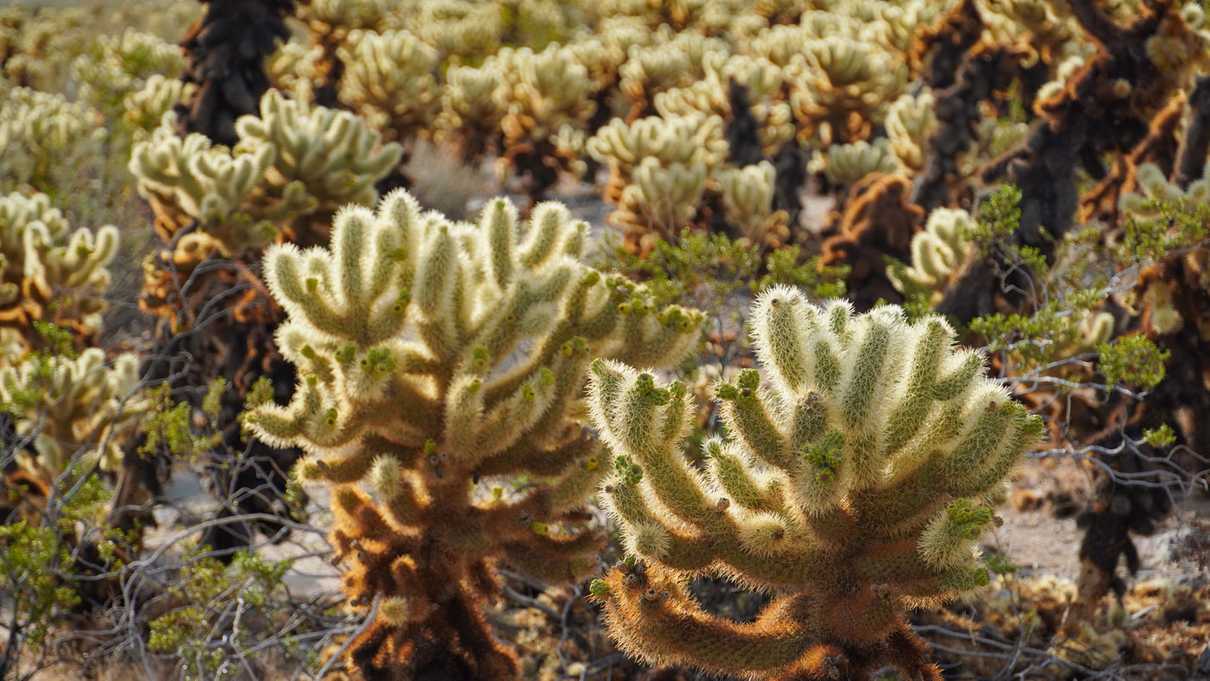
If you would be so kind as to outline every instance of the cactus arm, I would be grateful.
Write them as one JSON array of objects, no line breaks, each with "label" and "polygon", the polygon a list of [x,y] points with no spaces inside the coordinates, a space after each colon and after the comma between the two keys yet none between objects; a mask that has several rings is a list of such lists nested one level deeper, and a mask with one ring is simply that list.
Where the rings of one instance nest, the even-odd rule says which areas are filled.
[{"label": "cactus arm", "polygon": [[743,463],[742,453],[734,447],[728,447],[721,439],[713,438],[703,443],[703,450],[710,464],[710,476],[731,501],[741,507],[752,511],[776,513],[788,519],[791,515],[781,494],[782,479],[774,478],[764,481],[757,480]]},{"label": "cactus arm", "polygon": [[[641,468],[655,497],[683,522],[705,529],[709,519],[714,517],[712,505],[704,493],[705,486],[699,475],[687,466],[680,454],[680,447],[688,417],[683,387],[679,390],[663,390],[656,388],[651,374],[640,374],[618,363],[598,360],[593,363],[589,391],[594,413],[602,415],[597,421],[610,423],[607,439],[619,455],[632,457]],[[623,383],[620,393],[621,404],[616,408],[603,406],[602,400],[608,393],[604,385],[616,381]]]},{"label": "cactus arm", "polygon": [[478,476],[499,476],[516,474],[527,471],[539,475],[554,476],[563,474],[571,463],[587,459],[596,448],[598,443],[585,433],[561,445],[548,449],[533,447],[529,441],[520,442],[509,448],[481,461],[474,471]]},{"label": "cactus arm", "polygon": [[[813,632],[799,619],[791,619],[773,605],[756,623],[740,624],[704,612],[679,585],[649,568],[647,576],[632,572],[628,575],[615,568],[603,581],[594,583],[598,600],[603,602],[606,624],[622,649],[654,665],[691,665],[716,674],[762,675],[787,666],[801,659],[813,645]],[[635,627],[634,622],[643,622],[645,626]]]},{"label": "cactus arm", "polygon": [[527,540],[506,543],[502,548],[506,560],[512,565],[535,577],[552,583],[569,582],[581,578],[596,565],[596,555],[601,549],[602,543],[599,537],[591,533],[585,532],[568,539],[533,534]]},{"label": "cactus arm", "polygon": [[769,405],[771,393],[759,390],[759,374],[754,370],[745,370],[738,376],[736,384],[723,384],[716,388],[716,394],[722,403],[722,416],[729,429],[736,433],[748,452],[761,461],[782,471],[790,470],[794,465],[789,443],[774,421]]}]

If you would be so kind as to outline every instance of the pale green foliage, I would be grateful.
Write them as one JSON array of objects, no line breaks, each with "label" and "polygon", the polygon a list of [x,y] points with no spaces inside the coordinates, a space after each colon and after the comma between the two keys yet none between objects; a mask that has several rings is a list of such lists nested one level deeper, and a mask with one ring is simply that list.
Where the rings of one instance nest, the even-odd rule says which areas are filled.
[{"label": "pale green foliage", "polygon": [[[1141,257],[1159,259],[1178,249],[1194,246],[1205,240],[1208,234],[1207,222],[1210,218],[1210,175],[1204,175],[1184,189],[1169,180],[1155,164],[1145,163],[1136,172],[1138,187],[1135,192],[1121,195],[1120,206],[1127,219],[1124,239],[1118,256],[1127,262]],[[1210,162],[1205,169],[1210,170]]]},{"label": "pale green foliage", "polygon": [[[689,467],[681,451],[693,408],[681,383],[658,388],[652,377],[616,362],[596,361],[589,393],[593,419],[612,452],[639,467],[642,483],[616,479],[607,496],[630,550],[674,570],[694,572],[715,567],[755,587],[793,590],[817,580],[816,589],[831,589],[834,570],[852,571],[852,579],[887,580],[896,600],[937,597],[978,584],[982,571],[971,544],[992,516],[961,510],[978,506],[1040,434],[1041,422],[1011,400],[1002,386],[984,376],[981,353],[952,347],[954,333],[943,319],[933,316],[908,324],[899,308],[890,305],[856,316],[844,301],[816,308],[794,289],[778,286],[764,292],[753,307],[753,336],[766,381],[754,370],[741,371],[735,383],[716,388],[728,437],[703,444],[710,466],[702,473]],[[920,578],[933,586],[897,586],[894,566],[873,567],[882,559],[875,553],[843,566],[824,567],[847,542],[875,542],[918,536],[918,556],[891,560],[919,561]],[[853,518],[852,536],[825,537],[837,514]]]},{"label": "pale green foliage", "polygon": [[16,366],[0,368],[0,397],[6,411],[13,415],[18,436],[30,439],[33,457],[23,451],[17,455],[18,464],[48,482],[68,470],[73,461],[85,466],[98,465],[105,470],[115,470],[121,461],[123,440],[131,433],[144,406],[136,393],[138,382],[138,358],[132,354],[123,354],[108,363],[102,350],[90,348],[74,358],[61,355],[33,356]]},{"label": "pale green foliage", "polygon": [[1120,337],[1111,342],[1102,343],[1098,348],[1099,356],[1099,368],[1109,385],[1122,383],[1147,389],[1155,388],[1165,377],[1165,365],[1172,352],[1162,349],[1144,335],[1133,334]]}]

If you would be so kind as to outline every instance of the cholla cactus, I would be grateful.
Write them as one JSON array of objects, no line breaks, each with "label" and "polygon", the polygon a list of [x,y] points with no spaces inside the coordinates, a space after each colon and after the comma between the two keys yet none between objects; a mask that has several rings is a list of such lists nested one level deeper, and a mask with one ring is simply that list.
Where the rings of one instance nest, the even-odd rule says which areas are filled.
[{"label": "cholla cactus", "polygon": [[911,243],[911,265],[896,263],[888,267],[887,275],[896,289],[905,294],[917,291],[925,292],[934,304],[940,300],[953,276],[969,256],[973,246],[971,239],[975,224],[971,216],[963,209],[938,208],[930,214],[924,230],[913,235]]},{"label": "cholla cactus", "polygon": [[310,0],[301,5],[298,15],[308,26],[322,52],[321,57],[314,63],[317,82],[314,92],[316,102],[325,106],[335,106],[345,71],[344,52],[343,47],[353,33],[364,30],[373,30],[379,27],[387,10],[387,4],[382,0]]},{"label": "cholla cactus", "polygon": [[0,197],[0,327],[14,330],[24,340],[21,344],[25,349],[38,346],[42,339],[34,327],[34,321],[45,321],[70,329],[79,337],[86,338],[96,333],[106,306],[104,296],[110,284],[110,276],[107,268],[116,253],[119,234],[114,226],[104,226],[94,232],[84,227],[73,231],[61,211],[51,207],[49,198],[42,194],[26,197],[19,193]]},{"label": "cholla cactus", "polygon": [[707,38],[695,33],[680,33],[669,39],[657,39],[650,45],[636,45],[629,48],[627,60],[619,69],[620,78],[619,89],[631,103],[630,119],[653,113],[654,98],[657,94],[674,88],[690,86],[705,76],[704,61],[707,54],[716,52],[727,53],[726,44],[719,40]]},{"label": "cholla cactus", "polygon": [[870,22],[862,28],[863,36],[902,56],[905,60],[910,59],[918,30],[923,26],[931,24],[944,6],[922,0],[909,0],[901,3],[877,3],[878,20]]},{"label": "cholla cactus", "polygon": [[0,155],[3,159],[0,169],[0,192],[29,187],[37,191],[54,192],[65,178],[58,176],[69,168],[73,176],[87,166],[99,166],[103,158],[103,145],[107,134],[99,115],[96,111],[80,103],[70,102],[61,95],[46,93],[22,87],[8,87],[0,81]]},{"label": "cholla cactus", "polygon": [[77,465],[97,465],[106,470],[116,470],[122,458],[121,446],[137,425],[135,417],[144,411],[145,404],[136,393],[138,382],[138,358],[132,354],[121,354],[109,365],[102,350],[89,348],[73,359],[60,355],[32,357],[15,366],[0,368],[0,397],[6,411],[13,415],[17,435],[31,440],[29,451],[18,454],[18,465],[49,487],[56,477],[67,471],[78,455]]},{"label": "cholla cactus", "polygon": [[774,210],[774,197],[776,186],[776,172],[772,164],[763,160],[760,164],[748,166],[741,169],[727,169],[716,173],[727,221],[737,227],[742,235],[754,246],[776,248],[788,242],[790,234],[786,210]]},{"label": "cholla cactus", "polygon": [[[873,144],[863,141],[846,144],[829,146],[825,154],[819,155],[818,159],[823,160],[823,170],[830,181],[839,185],[849,186],[873,173],[893,173],[901,169],[885,137],[878,138]],[[821,165],[817,159],[813,166]]]},{"label": "cholla cactus", "polygon": [[1081,39],[1079,27],[1068,7],[1050,4],[1044,0],[980,0],[976,4],[987,32],[996,44],[1013,46],[1021,52],[1024,60],[1052,65],[1056,65],[1077,54],[1090,55],[1093,46]]},{"label": "cholla cactus", "polygon": [[312,101],[314,84],[318,81],[319,66],[324,57],[323,48],[318,45],[308,45],[298,41],[284,42],[266,61],[265,66],[271,87],[280,91],[290,93],[291,97],[305,101]]},{"label": "cholla cactus", "polygon": [[390,140],[407,142],[430,126],[440,106],[440,95],[435,75],[440,58],[435,49],[423,43],[406,31],[388,31],[384,33],[356,32],[350,37],[350,45],[342,49],[340,56],[345,66],[339,94],[341,101],[350,106]]},{"label": "cholla cactus", "polygon": [[743,87],[749,101],[751,114],[758,126],[759,142],[765,155],[771,156],[785,143],[794,137],[795,129],[791,109],[787,103],[775,100],[781,89],[783,80],[780,68],[764,58],[739,55],[731,56],[718,52],[705,55],[706,78],[686,87],[672,89],[655,95],[655,107],[661,116],[716,115],[725,120],[732,120],[736,114],[732,109],[730,90],[732,82]]},{"label": "cholla cactus", "polygon": [[637,168],[647,159],[653,159],[662,167],[703,165],[707,170],[715,168],[726,158],[728,146],[723,134],[723,120],[717,116],[705,116],[698,114],[689,116],[649,117],[640,119],[628,124],[620,119],[614,119],[587,142],[586,149],[593,158],[609,165],[611,176],[605,193],[608,200],[618,200],[624,188],[632,182]]},{"label": "cholla cactus", "polygon": [[499,125],[504,113],[495,93],[502,77],[492,61],[480,67],[454,67],[447,70],[445,87],[442,96],[442,110],[436,122],[437,137],[451,142],[459,148],[460,155],[467,160],[476,160],[484,156],[492,147],[498,136]]},{"label": "cholla cactus", "polygon": [[635,169],[633,181],[623,189],[617,209],[610,216],[610,221],[624,231],[626,248],[641,253],[649,252],[657,238],[672,238],[688,227],[696,214],[704,192],[708,177],[706,168],[701,162],[685,165],[677,163],[662,167],[655,158],[647,158]]},{"label": "cholla cactus", "polygon": [[[597,446],[575,417],[589,359],[601,355],[661,367],[681,359],[694,343],[702,315],[676,307],[655,310],[645,291],[616,276],[606,277],[580,263],[588,228],[558,204],[541,204],[524,224],[506,199],[490,202],[479,225],[452,224],[436,213],[422,214],[412,197],[399,189],[382,200],[377,211],[350,207],[336,216],[331,249],[302,251],[289,244],[271,248],[264,264],[271,290],[290,317],[276,333],[281,352],[298,367],[302,379],[290,406],[262,405],[247,420],[257,435],[274,446],[297,445],[308,453],[297,470],[302,479],[331,485],[337,524],[332,536],[340,558],[350,565],[345,591],[356,606],[382,597],[377,621],[351,645],[351,660],[370,676],[388,673],[411,679],[441,663],[451,678],[508,679],[517,674],[515,657],[492,639],[481,610],[483,599],[496,593],[493,565],[498,558],[548,579],[565,579],[592,566],[599,542],[574,516],[607,467],[600,464]],[[509,478],[528,476],[528,487],[505,493]]]},{"label": "cholla cactus", "polygon": [[148,33],[128,29],[119,36],[102,36],[91,53],[78,57],[72,65],[73,80],[81,84],[80,98],[104,112],[116,112],[121,110],[123,101],[128,95],[137,91],[154,75],[178,79],[186,63],[178,47]]},{"label": "cholla cactus", "polygon": [[[1122,211],[1130,218],[1141,220],[1154,220],[1163,217],[1160,202],[1176,203],[1183,205],[1196,205],[1210,201],[1210,172],[1204,172],[1201,179],[1191,183],[1187,188],[1183,189],[1177,184],[1169,180],[1158,166],[1152,163],[1144,163],[1138,167],[1136,174],[1137,190],[1131,193],[1123,194],[1119,200]],[[1210,171],[1210,162],[1205,169]]]},{"label": "cholla cactus", "polygon": [[[895,305],[854,316],[846,301],[815,307],[793,288],[774,287],[760,296],[753,309],[753,336],[766,381],[753,369],[716,388],[728,437],[705,440],[706,470],[691,468],[681,452],[693,408],[682,383],[659,387],[653,376],[612,361],[594,361],[589,391],[592,418],[617,462],[605,495],[635,562],[616,569],[592,586],[612,635],[627,652],[655,664],[680,664],[751,679],[867,679],[886,662],[898,666],[912,679],[942,678],[902,616],[905,608],[934,603],[987,582],[988,576],[971,545],[995,517],[986,499],[1041,432],[1041,422],[1010,399],[1005,388],[984,376],[981,353],[952,347],[954,332],[941,317],[930,316],[910,324]],[[773,600],[754,623],[742,624],[705,612],[686,591],[687,579],[704,574],[725,575],[748,587],[773,592]]]},{"label": "cholla cactus", "polygon": [[298,237],[309,237],[310,218],[349,202],[370,203],[377,197],[373,184],[390,172],[398,162],[403,150],[395,143],[381,144],[378,135],[352,114],[290,101],[271,89],[262,100],[260,117],[244,116],[236,124],[240,140],[235,149],[211,145],[209,138],[193,133],[182,140],[174,134],[168,119],[149,139],[134,146],[129,168],[137,180],[139,193],[151,202],[157,216],[157,228],[166,240],[192,220],[219,240],[229,256],[267,243],[283,226]]},{"label": "cholla cactus", "polygon": [[174,78],[168,78],[159,74],[152,74],[140,88],[126,95],[122,101],[123,121],[135,135],[136,141],[143,141],[163,120],[165,115],[189,96],[195,86]]},{"label": "cholla cactus", "polygon": [[238,120],[236,126],[240,141],[236,148],[247,148],[257,151],[265,146],[273,149],[273,164],[265,179],[272,188],[285,193],[293,183],[301,183],[316,201],[321,210],[331,211],[348,203],[370,204],[377,197],[373,186],[399,163],[402,151],[398,144],[380,142],[380,136],[355,115],[286,99],[276,91],[270,89],[261,100],[259,117],[245,116]]},{"label": "cholla cactus", "polygon": [[790,66],[792,62],[805,55],[804,47],[819,39],[829,36],[841,36],[846,38],[855,39],[860,35],[861,27],[860,23],[848,17],[830,12],[809,11],[805,13],[803,23],[797,26],[774,26],[756,36],[749,47],[751,53],[765,58],[784,69]]},{"label": "cholla cactus", "polygon": [[388,8],[384,0],[309,0],[299,11],[300,18],[312,25],[313,30],[329,33],[339,33],[342,38],[347,37],[352,31],[360,29],[371,29],[383,20]]},{"label": "cholla cactus", "polygon": [[902,165],[912,171],[920,171],[924,166],[924,156],[930,136],[937,127],[937,120],[935,112],[935,99],[930,92],[926,91],[916,95],[904,94],[889,106],[885,124],[891,150]]},{"label": "cholla cactus", "polygon": [[786,70],[791,91],[790,102],[800,127],[800,137],[805,140],[814,140],[824,145],[862,140],[868,137],[874,125],[882,121],[887,105],[898,97],[906,85],[906,68],[901,60],[876,45],[840,36],[831,36],[810,42],[804,53],[793,57]]},{"label": "cholla cactus", "polygon": [[501,7],[495,3],[485,3],[468,0],[429,0],[421,4],[418,15],[408,25],[391,27],[398,28],[415,26],[415,31],[426,42],[436,47],[442,54],[449,55],[452,63],[465,63],[477,61],[495,53],[499,50],[504,21]]},{"label": "cholla cactus", "polygon": [[559,152],[566,151],[574,153],[576,149],[561,149],[555,142],[561,137],[569,140],[568,129],[582,129],[595,111],[594,91],[595,85],[586,68],[576,60],[575,53],[564,47],[552,45],[537,53],[525,47],[517,50],[506,48],[493,58],[504,79],[494,94],[504,114],[500,122],[503,162],[526,180],[528,193],[532,199],[540,198],[558,180],[558,173],[582,169],[575,156]]},{"label": "cholla cactus", "polygon": [[1205,10],[1198,2],[1181,2],[1180,11],[1168,12],[1158,31],[1146,40],[1145,47],[1147,54],[1164,78],[1171,81],[1178,87],[1188,87],[1196,73],[1204,72],[1210,62],[1210,23],[1207,19]]},{"label": "cholla cactus", "polygon": [[139,194],[149,201],[156,215],[156,229],[165,241],[170,241],[177,232],[193,222],[201,229],[215,236],[227,254],[238,253],[248,248],[261,246],[272,240],[276,232],[275,223],[315,210],[316,203],[299,184],[278,195],[269,195],[262,191],[262,183],[274,159],[273,147],[263,146],[254,153],[233,154],[229,148],[213,145],[208,137],[194,132],[183,139],[176,135],[169,116],[162,125],[153,131],[148,139],[135,145],[129,165],[130,172],[135,176]]},{"label": "cholla cactus", "polygon": [[711,174],[726,158],[728,145],[723,136],[723,120],[715,115],[694,114],[686,116],[646,117],[629,124],[615,118],[586,143],[588,154],[610,166],[610,178],[605,190],[605,198],[619,206],[610,216],[611,222],[622,229],[625,235],[625,247],[640,254],[649,251],[656,239],[673,237],[689,226],[696,213]]}]

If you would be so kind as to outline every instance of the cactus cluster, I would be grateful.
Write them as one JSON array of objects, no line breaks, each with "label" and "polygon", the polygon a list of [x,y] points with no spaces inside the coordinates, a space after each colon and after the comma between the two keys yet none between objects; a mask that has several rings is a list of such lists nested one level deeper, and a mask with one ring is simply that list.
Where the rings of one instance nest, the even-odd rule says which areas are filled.
[{"label": "cactus cluster", "polygon": [[26,350],[38,347],[44,340],[35,325],[40,321],[69,329],[82,343],[99,331],[101,314],[106,308],[105,298],[110,282],[108,267],[117,252],[118,232],[114,226],[104,226],[94,231],[87,228],[73,229],[61,211],[51,206],[50,198],[41,193],[29,197],[14,193],[0,197],[0,328],[13,335],[18,345]]},{"label": "cactus cluster", "polygon": [[303,480],[331,485],[336,524],[332,537],[339,558],[349,566],[344,585],[351,602],[364,606],[380,598],[377,620],[350,647],[350,659],[369,676],[388,673],[419,676],[425,669],[458,669],[474,678],[512,678],[517,672],[514,656],[494,641],[483,618],[483,601],[498,591],[492,566],[501,558],[542,578],[561,580],[592,570],[600,543],[578,513],[607,469],[596,442],[576,416],[589,360],[600,355],[658,367],[677,362],[694,345],[701,314],[675,307],[654,309],[644,289],[581,264],[588,229],[558,204],[541,204],[525,222],[505,199],[491,201],[477,224],[451,223],[439,214],[423,212],[406,192],[396,189],[372,210],[350,206],[336,216],[330,248],[302,251],[289,244],[270,248],[265,261],[268,284],[289,317],[276,334],[282,353],[299,368],[300,382],[288,407],[265,403],[246,419],[255,433],[270,444],[299,446],[308,454],[296,470]]},{"label": "cactus cluster", "polygon": [[930,214],[923,231],[916,233],[911,240],[911,264],[895,263],[888,268],[888,276],[897,289],[907,295],[917,291],[926,292],[933,304],[939,301],[951,278],[965,263],[973,247],[972,239],[975,224],[969,213],[960,209],[939,208]]},{"label": "cactus cluster", "polygon": [[73,466],[80,466],[76,473],[82,473],[94,465],[106,471],[115,471],[122,458],[125,441],[138,425],[137,418],[147,407],[138,394],[138,358],[132,354],[122,354],[108,362],[100,349],[88,348],[76,357],[57,356],[32,358],[15,365],[0,368],[0,399],[13,418],[16,436],[30,439],[27,449],[17,455],[18,465],[48,488]]},{"label": "cactus cluster", "polygon": [[13,87],[0,79],[0,154],[4,159],[0,172],[0,191],[10,192],[17,190],[52,191],[60,185],[66,167],[75,172],[89,165],[98,163],[107,133],[97,112],[84,104],[67,100],[64,96],[23,87]]},{"label": "cactus cluster", "polygon": [[[766,679],[867,678],[884,663],[894,664],[911,678],[942,678],[903,619],[907,608],[938,602],[988,581],[973,544],[996,517],[988,499],[1018,459],[1039,437],[1042,422],[1012,400],[1001,385],[985,377],[981,353],[953,347],[955,332],[938,316],[907,323],[900,309],[889,305],[857,316],[844,301],[815,307],[797,290],[778,286],[763,293],[752,309],[753,336],[763,373],[751,368],[715,388],[727,434],[704,441],[705,470],[691,468],[682,451],[692,408],[683,384],[658,385],[653,375],[613,361],[594,361],[589,400],[593,420],[615,459],[606,497],[634,560],[593,585],[612,635],[624,650],[655,663],[692,665],[711,673]],[[754,623],[739,624],[705,612],[686,590],[686,578],[714,573],[775,595]]]},{"label": "cactus cluster", "polygon": [[176,46],[154,35],[129,29],[117,36],[102,36],[91,53],[78,57],[72,65],[72,78],[82,84],[80,98],[101,110],[114,114],[121,111],[126,98],[144,87],[149,79],[154,77],[178,79],[184,67],[184,60]]},{"label": "cactus cluster", "polygon": [[303,239],[313,238],[309,217],[328,214],[347,202],[366,203],[375,197],[374,183],[389,173],[398,162],[402,151],[395,143],[381,143],[379,135],[354,115],[286,99],[271,89],[261,101],[260,116],[244,116],[236,123],[240,142],[233,148],[215,145],[204,135],[175,136],[170,117],[145,141],[135,145],[129,165],[141,195],[151,203],[157,217],[157,229],[166,240],[187,226],[194,226],[214,238],[224,254],[231,255],[268,244],[281,230]]}]

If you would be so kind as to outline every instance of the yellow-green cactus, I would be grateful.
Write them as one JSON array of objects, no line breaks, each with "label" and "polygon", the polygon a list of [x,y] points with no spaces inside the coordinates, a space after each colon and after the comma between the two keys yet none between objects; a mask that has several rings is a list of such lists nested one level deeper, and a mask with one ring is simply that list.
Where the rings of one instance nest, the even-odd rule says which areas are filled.
[{"label": "yellow-green cactus", "polygon": [[226,147],[213,145],[208,137],[195,133],[182,139],[177,135],[168,117],[147,139],[135,145],[128,169],[136,177],[139,194],[149,201],[157,216],[157,229],[166,239],[192,222],[218,239],[229,255],[268,243],[276,235],[276,223],[315,210],[318,205],[299,183],[278,195],[269,194],[263,187],[264,178],[274,159],[274,149],[266,144],[253,153],[234,154]]},{"label": "yellow-green cactus", "polygon": [[136,141],[141,141],[150,135],[151,131],[161,124],[165,115],[173,110],[174,106],[185,101],[195,86],[185,83],[178,78],[166,77],[159,74],[152,74],[140,88],[125,95],[122,103],[123,121],[134,134]]},{"label": "yellow-green cactus", "polygon": [[716,176],[727,220],[739,229],[741,234],[754,246],[776,248],[788,242],[790,232],[786,210],[774,210],[774,199],[776,172],[772,164],[763,160],[760,164],[739,168],[729,168],[718,172]]},{"label": "yellow-green cactus", "polygon": [[350,203],[371,204],[377,196],[373,185],[390,172],[400,160],[402,151],[398,144],[381,142],[380,136],[355,115],[286,99],[276,91],[270,89],[261,100],[259,116],[246,116],[237,121],[236,128],[240,139],[236,150],[246,148],[255,153],[266,146],[273,150],[273,162],[264,180],[276,191],[286,193],[291,184],[300,183],[325,212]]},{"label": "yellow-green cactus", "polygon": [[617,191],[631,182],[636,169],[647,159],[653,159],[663,167],[701,165],[708,169],[713,169],[723,162],[728,152],[728,146],[723,134],[723,121],[719,116],[695,114],[686,116],[651,117],[641,118],[629,124],[616,117],[587,141],[587,151],[594,159],[609,165],[612,176],[609,184]]},{"label": "yellow-green cactus", "polygon": [[129,95],[140,90],[149,79],[157,75],[171,79],[178,78],[186,64],[179,47],[148,33],[128,29],[119,36],[101,36],[92,51],[78,57],[72,65],[72,79],[80,85],[80,98],[104,112],[115,113],[121,110],[124,99]]},{"label": "yellow-green cactus", "polygon": [[494,95],[502,77],[493,61],[478,67],[453,67],[448,70],[442,94],[442,110],[436,121],[436,135],[439,140],[447,141],[459,147],[462,157],[471,160],[480,158],[490,150],[499,134],[500,121],[504,115],[502,104]]},{"label": "yellow-green cactus", "polygon": [[[612,636],[625,651],[650,663],[694,666],[709,673],[755,679],[867,679],[886,662],[900,667],[908,678],[938,680],[941,674],[903,618],[906,609],[939,601],[988,582],[973,544],[996,517],[986,500],[1042,431],[1041,421],[1011,399],[1003,386],[984,375],[982,353],[954,347],[954,331],[936,315],[909,323],[898,306],[884,306],[856,316],[845,301],[815,307],[797,290],[778,286],[758,297],[751,318],[760,371],[748,369],[715,389],[727,435],[704,441],[705,469],[691,467],[682,450],[694,409],[683,384],[658,385],[653,375],[610,360],[595,361],[588,394],[592,418],[615,459],[615,472],[604,494],[634,561],[592,584]],[[753,623],[740,623],[705,612],[686,590],[689,578],[706,574],[724,575],[749,588],[773,593],[773,600]]]},{"label": "yellow-green cactus", "polygon": [[158,217],[157,228],[167,237],[192,221],[220,241],[228,255],[267,244],[282,227],[305,233],[310,227],[300,223],[318,213],[326,214],[347,203],[371,203],[377,195],[373,184],[390,172],[399,161],[403,150],[395,143],[381,144],[379,135],[353,114],[287,100],[271,89],[262,100],[260,117],[244,116],[235,123],[240,140],[234,149],[213,145],[207,137],[194,133],[181,140],[166,120],[148,139],[135,145],[128,169],[136,177],[139,193],[151,203]]},{"label": "yellow-green cactus", "polygon": [[920,291],[926,294],[932,303],[938,302],[952,279],[968,258],[973,248],[972,236],[976,226],[972,217],[963,209],[938,208],[931,213],[923,230],[913,235],[911,243],[911,264],[896,263],[888,267],[887,275],[896,289],[905,294],[909,294]]},{"label": "yellow-green cactus", "polygon": [[[1123,194],[1119,200],[1120,207],[1128,217],[1139,220],[1156,220],[1163,216],[1161,204],[1168,203],[1194,205],[1210,202],[1210,175],[1203,174],[1202,178],[1192,183],[1185,189],[1169,180],[1158,166],[1152,163],[1144,163],[1136,169],[1137,188],[1135,192]],[[1205,168],[1210,171],[1210,162]]]},{"label": "yellow-green cactus", "polygon": [[632,183],[623,188],[617,209],[610,215],[610,221],[623,229],[629,246],[637,246],[638,251],[647,252],[656,238],[672,239],[687,228],[698,209],[708,178],[707,169],[702,163],[661,165],[655,158],[647,158],[635,169]]},{"label": "yellow-green cactus", "polygon": [[289,93],[292,98],[308,101],[312,101],[314,85],[319,81],[319,68],[324,56],[323,48],[318,45],[309,45],[299,41],[292,40],[284,43],[265,61],[265,67],[272,87],[282,92]]},{"label": "yellow-green cactus", "polygon": [[840,36],[830,36],[809,42],[803,53],[794,56],[786,67],[787,79],[791,88],[790,102],[800,127],[800,137],[825,145],[862,140],[868,137],[874,125],[882,122],[886,107],[900,96],[907,83],[907,71],[902,59],[873,44]]},{"label": "yellow-green cactus", "polygon": [[495,53],[500,49],[504,23],[504,17],[500,6],[494,3],[476,2],[469,0],[429,0],[421,4],[416,17],[406,23],[388,18],[389,28],[406,28],[415,32],[421,39],[437,48],[442,54],[449,55],[450,64],[465,64],[478,61]]},{"label": "yellow-green cactus", "polygon": [[6,411],[13,415],[17,436],[30,439],[30,447],[17,455],[19,465],[48,486],[74,463],[87,467],[98,464],[103,470],[116,470],[121,462],[123,441],[138,427],[136,417],[145,410],[145,403],[138,395],[138,358],[132,354],[122,354],[109,363],[100,349],[90,348],[74,358],[58,355],[32,357],[17,365],[0,368],[0,398]]},{"label": "yellow-green cactus", "polygon": [[391,140],[406,141],[425,131],[431,124],[440,107],[440,93],[436,78],[439,56],[435,49],[419,40],[407,31],[389,31],[381,33],[359,31],[351,35],[349,43],[340,53],[346,69],[340,84],[340,99],[356,111]]},{"label": "yellow-green cactus", "polygon": [[620,78],[619,89],[631,103],[631,112],[636,115],[651,113],[655,95],[677,87],[687,87],[705,76],[704,61],[707,54],[727,51],[726,44],[720,40],[707,38],[695,33],[680,33],[669,39],[657,39],[650,45],[630,46],[626,62],[619,68]]},{"label": "yellow-green cactus", "polygon": [[0,159],[0,192],[23,188],[54,193],[66,178],[61,176],[68,168],[73,176],[88,166],[99,166],[103,158],[103,145],[107,135],[99,114],[85,104],[69,101],[61,95],[42,92],[22,87],[11,87],[0,80]]},{"label": "yellow-green cactus", "polygon": [[[695,343],[702,315],[676,307],[656,310],[644,289],[616,276],[606,276],[581,264],[589,225],[573,220],[562,205],[542,203],[524,223],[504,198],[489,203],[478,225],[452,223],[435,213],[426,213],[402,189],[385,196],[376,212],[353,206],[337,214],[330,249],[300,250],[289,243],[270,249],[264,267],[273,294],[289,315],[276,334],[282,354],[299,368],[300,382],[289,406],[260,405],[247,421],[257,435],[274,446],[299,446],[308,454],[296,470],[303,480],[330,484],[337,523],[332,539],[349,569],[345,589],[356,605],[385,598],[374,625],[355,640],[349,655],[365,671],[389,670],[408,678],[438,653],[468,670],[468,678],[508,679],[517,675],[515,658],[492,639],[483,620],[482,600],[494,592],[493,562],[499,558],[546,579],[565,579],[592,567],[598,544],[592,533],[573,518],[604,472],[596,444],[577,418],[588,362],[594,355],[621,358],[644,365],[665,366],[680,360]],[[527,476],[527,485],[511,488],[517,476]]]},{"label": "yellow-green cactus", "polygon": [[899,170],[900,166],[886,138],[878,138],[872,144],[863,140],[855,143],[831,145],[824,154],[818,154],[812,165],[815,169],[822,165],[823,171],[831,182],[844,186],[852,185],[871,173],[893,173]]},{"label": "yellow-green cactus", "polygon": [[776,99],[783,85],[781,69],[767,59],[740,55],[729,56],[720,52],[710,52],[704,58],[706,77],[686,87],[676,88],[656,94],[654,100],[655,108],[662,117],[686,116],[695,114],[714,115],[729,121],[734,115],[729,95],[730,82],[734,82],[746,89],[751,112],[758,125],[761,146],[766,155],[772,155],[786,142],[794,137],[795,130],[793,116],[789,105]]},{"label": "yellow-green cactus", "polygon": [[885,123],[891,150],[902,165],[912,171],[919,171],[924,167],[925,151],[928,147],[929,138],[938,125],[935,110],[936,102],[931,92],[925,91],[916,95],[904,94],[889,106]]},{"label": "yellow-green cactus", "polygon": [[584,169],[578,158],[578,143],[560,146],[558,140],[573,141],[572,130],[582,130],[597,107],[593,97],[596,86],[587,69],[569,48],[552,45],[539,52],[524,47],[519,49],[504,48],[492,59],[498,72],[504,76],[494,95],[504,113],[500,122],[502,137],[502,167],[510,168],[527,180],[530,198],[539,197],[557,180],[559,172],[574,172]]},{"label": "yellow-green cactus", "polygon": [[91,336],[99,330],[102,312],[106,309],[105,295],[110,283],[110,275],[107,268],[116,253],[119,232],[112,226],[104,226],[95,231],[84,228],[74,230],[60,211],[52,207],[49,198],[41,193],[27,198],[19,193],[0,197],[0,326],[20,335],[24,349],[38,346],[42,340],[33,323],[40,321],[68,328],[81,337]]}]

